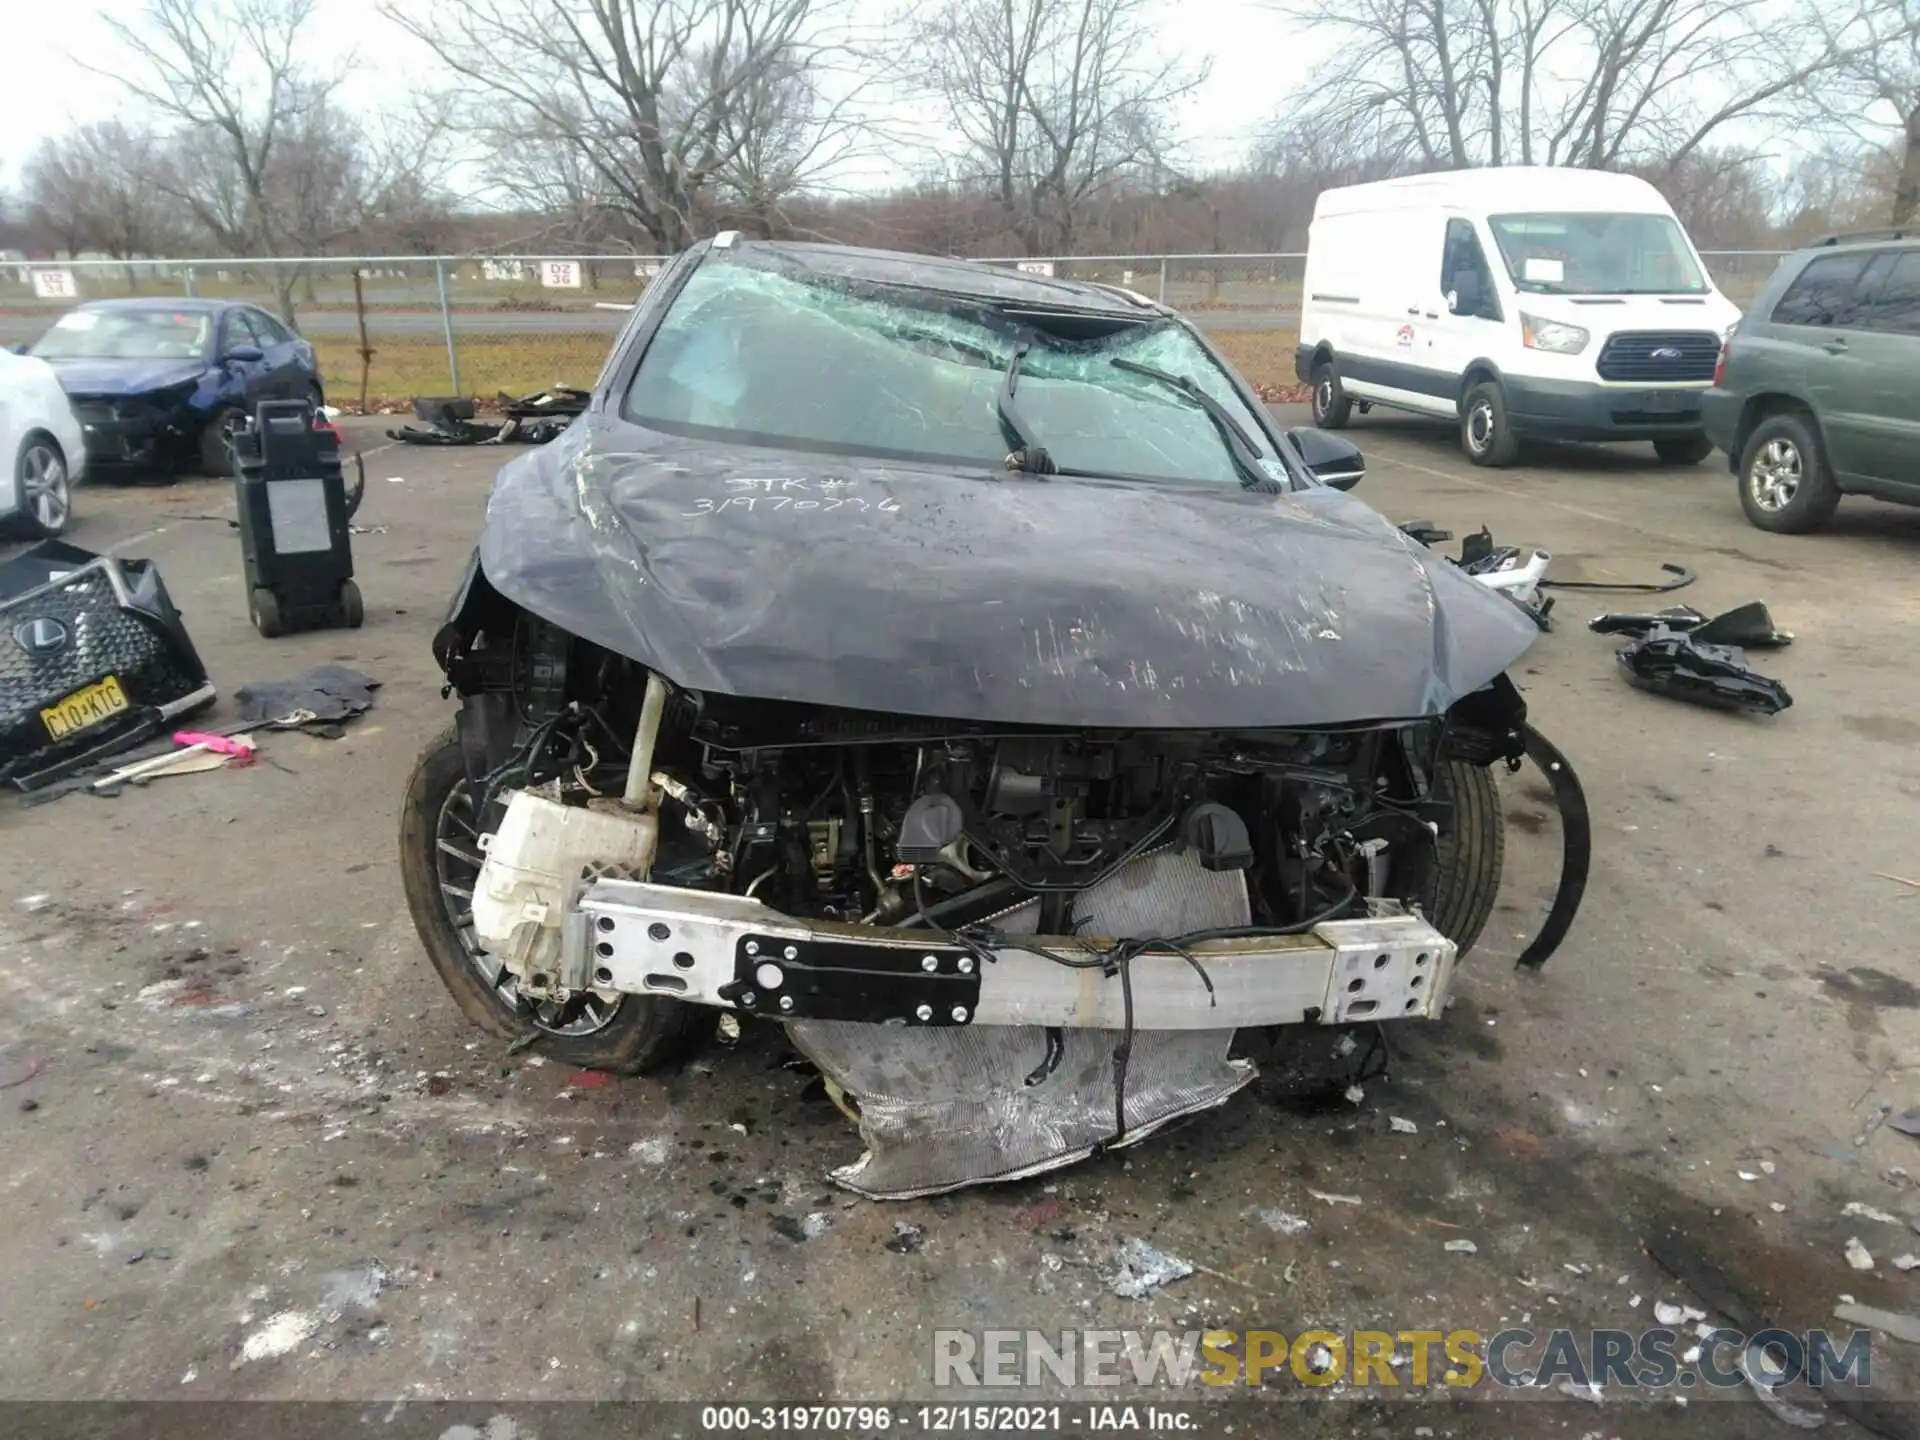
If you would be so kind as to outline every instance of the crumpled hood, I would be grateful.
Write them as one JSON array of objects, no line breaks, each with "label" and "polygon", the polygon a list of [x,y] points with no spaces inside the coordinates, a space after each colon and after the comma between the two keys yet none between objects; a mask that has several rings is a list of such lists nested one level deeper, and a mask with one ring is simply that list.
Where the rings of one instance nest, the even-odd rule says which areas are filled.
[{"label": "crumpled hood", "polygon": [[50,361],[68,394],[79,396],[135,396],[175,386],[198,382],[208,368],[202,361],[170,359],[56,359]]},{"label": "crumpled hood", "polygon": [[1327,488],[1289,495],[1056,478],[722,445],[667,436],[591,414],[558,439],[501,469],[489,501],[480,559],[490,584],[533,613],[698,691],[959,719],[1079,727],[1240,728],[1312,726],[1431,715],[1496,677],[1527,649],[1537,630],[1516,608],[1411,540],[1362,502]]}]

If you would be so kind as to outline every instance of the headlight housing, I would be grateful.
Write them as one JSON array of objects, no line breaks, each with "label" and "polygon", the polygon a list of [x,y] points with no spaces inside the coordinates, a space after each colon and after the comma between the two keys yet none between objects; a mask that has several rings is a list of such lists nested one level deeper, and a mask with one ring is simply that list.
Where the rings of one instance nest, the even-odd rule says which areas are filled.
[{"label": "headlight housing", "polygon": [[1563,322],[1538,317],[1522,312],[1520,316],[1523,332],[1523,344],[1528,348],[1559,354],[1577,354],[1584,350],[1590,339],[1590,333],[1587,329]]}]

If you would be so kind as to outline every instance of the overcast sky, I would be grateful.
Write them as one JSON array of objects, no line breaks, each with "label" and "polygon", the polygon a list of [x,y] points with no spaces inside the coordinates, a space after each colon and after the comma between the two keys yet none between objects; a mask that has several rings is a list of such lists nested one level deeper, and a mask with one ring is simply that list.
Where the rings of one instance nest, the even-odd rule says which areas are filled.
[{"label": "overcast sky", "polygon": [[[1303,65],[1300,38],[1289,24],[1258,0],[1157,0],[1167,18],[1160,30],[1195,60],[1210,62],[1210,77],[1181,113],[1185,162],[1205,169],[1241,161],[1257,129],[1273,112],[1287,84],[1297,82]],[[109,67],[117,58],[102,13],[134,14],[137,0],[62,0],[58,3],[0,0],[7,13],[2,33],[10,53],[0,91],[0,182],[10,183],[37,142],[73,124],[123,113],[127,104],[112,83],[88,71],[80,62]],[[316,62],[324,66],[351,52],[359,58],[344,95],[358,106],[377,107],[383,97],[419,84],[432,67],[432,57],[378,14],[375,0],[321,0],[319,15],[309,32]],[[843,184],[874,185],[907,178],[905,172],[873,171],[844,177]]]}]

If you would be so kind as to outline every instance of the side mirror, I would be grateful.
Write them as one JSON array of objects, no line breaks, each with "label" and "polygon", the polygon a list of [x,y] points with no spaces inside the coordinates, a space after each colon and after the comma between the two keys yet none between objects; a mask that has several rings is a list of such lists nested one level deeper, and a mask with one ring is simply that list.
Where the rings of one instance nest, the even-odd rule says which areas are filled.
[{"label": "side mirror", "polygon": [[1365,463],[1362,454],[1351,442],[1325,431],[1310,427],[1296,427],[1286,431],[1285,438],[1303,464],[1321,484],[1344,491],[1353,489],[1365,475]]},{"label": "side mirror", "polygon": [[250,363],[261,362],[265,357],[264,353],[259,347],[248,345],[241,345],[229,348],[224,355],[225,360]]}]

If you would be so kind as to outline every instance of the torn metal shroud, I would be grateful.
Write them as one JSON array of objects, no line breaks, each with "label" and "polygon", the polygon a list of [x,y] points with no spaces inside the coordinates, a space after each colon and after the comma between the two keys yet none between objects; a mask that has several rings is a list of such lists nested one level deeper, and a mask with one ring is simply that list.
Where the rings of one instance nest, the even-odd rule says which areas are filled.
[{"label": "torn metal shroud", "polygon": [[490,497],[480,553],[487,581],[505,596],[559,627],[650,667],[690,690],[963,720],[1084,727],[1228,728],[1325,726],[1436,715],[1507,670],[1538,632],[1516,608],[1414,541],[1362,502],[1326,487],[1276,495],[1232,487],[1018,476],[974,468],[762,449],[668,436],[592,411],[555,442],[503,467]]},{"label": "torn metal shroud", "polygon": [[[980,1183],[1017,1179],[1074,1163],[1108,1144],[1132,1144],[1179,1118],[1223,1104],[1257,1076],[1251,1061],[1228,1058],[1235,1031],[1233,1016],[1223,1013],[1220,1030],[1130,1031],[990,1025],[929,1029],[818,1020],[791,1022],[791,1040],[841,1089],[858,1100],[865,1156],[832,1174],[835,1181],[871,1199],[906,1199]],[[1243,926],[1251,917],[1243,872],[1208,872],[1194,852],[1167,850],[1143,857],[1075,899],[1075,928],[1097,934],[1168,936],[1211,926]],[[1006,933],[1032,932],[1039,910],[1037,900],[997,923]],[[1125,1042],[1124,1128],[1116,1111],[1116,1048]],[[1089,984],[1117,983],[1093,971]]]}]

